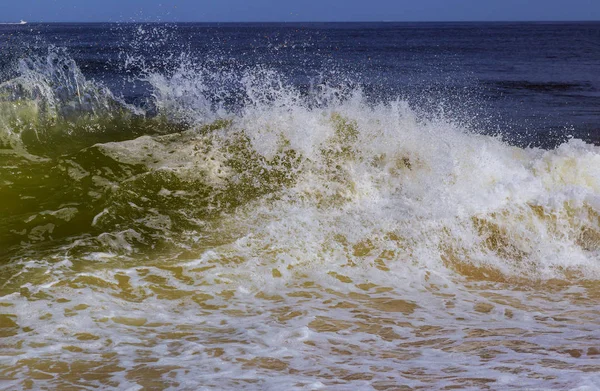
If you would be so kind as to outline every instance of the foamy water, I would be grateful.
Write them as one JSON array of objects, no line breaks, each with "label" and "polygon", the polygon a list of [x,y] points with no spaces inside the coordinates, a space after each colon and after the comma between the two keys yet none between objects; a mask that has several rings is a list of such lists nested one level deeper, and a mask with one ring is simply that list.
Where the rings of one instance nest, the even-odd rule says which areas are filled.
[{"label": "foamy water", "polygon": [[[2,249],[0,314],[2,389],[339,389],[598,389],[600,384],[600,289],[600,148],[574,139],[552,150],[518,148],[444,115],[424,112],[400,99],[370,104],[360,89],[317,85],[307,94],[300,93],[273,70],[258,68],[235,74],[216,74],[185,64],[170,74],[147,73],[159,115],[151,118],[117,100],[108,90],[85,78],[70,59],[53,50],[47,58],[21,62],[20,77],[0,86],[1,199],[0,238]],[[233,109],[217,102],[229,92],[213,86],[233,83],[244,91],[243,104]]]}]

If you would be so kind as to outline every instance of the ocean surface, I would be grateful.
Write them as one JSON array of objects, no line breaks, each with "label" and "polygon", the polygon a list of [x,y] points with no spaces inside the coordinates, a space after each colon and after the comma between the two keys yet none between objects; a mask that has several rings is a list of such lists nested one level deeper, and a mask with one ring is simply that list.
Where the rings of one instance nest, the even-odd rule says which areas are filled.
[{"label": "ocean surface", "polygon": [[137,390],[509,390],[513,389],[600,390],[600,23],[38,24],[24,25],[0,24],[0,390],[34,389]]}]

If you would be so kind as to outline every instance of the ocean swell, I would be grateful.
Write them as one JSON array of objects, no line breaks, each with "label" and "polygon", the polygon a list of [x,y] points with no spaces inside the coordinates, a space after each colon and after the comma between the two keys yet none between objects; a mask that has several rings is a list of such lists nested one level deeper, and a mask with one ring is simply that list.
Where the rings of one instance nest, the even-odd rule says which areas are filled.
[{"label": "ocean swell", "polygon": [[[598,223],[600,181],[598,148],[574,139],[553,150],[514,147],[494,137],[480,135],[447,117],[423,113],[401,100],[370,104],[359,89],[316,85],[309,94],[302,94],[272,70],[260,68],[243,72],[236,80],[232,74],[220,75],[186,64],[167,75],[148,72],[143,78],[153,86],[157,115],[149,116],[123,103],[102,86],[85,79],[72,60],[61,51],[53,48],[47,57],[20,61],[20,76],[3,84],[3,144],[24,153],[14,153],[19,169],[32,171],[29,180],[18,177],[24,173],[6,165],[5,197],[39,197],[17,183],[39,183],[61,195],[8,214],[2,235],[13,258],[20,258],[22,243],[45,243],[60,256],[62,246],[91,253],[102,252],[121,254],[146,253],[160,246],[191,249],[201,254],[210,242],[212,251],[234,252],[243,259],[262,258],[261,262],[270,265],[297,253],[293,263],[351,262],[369,266],[405,262],[493,278],[557,278],[569,273],[596,277],[600,233]],[[224,105],[233,84],[244,91],[235,110]],[[51,153],[58,140],[72,145]],[[277,248],[275,259],[262,253],[265,248]],[[20,160],[17,156],[36,156],[43,161]],[[210,230],[230,232],[216,239]]]}]

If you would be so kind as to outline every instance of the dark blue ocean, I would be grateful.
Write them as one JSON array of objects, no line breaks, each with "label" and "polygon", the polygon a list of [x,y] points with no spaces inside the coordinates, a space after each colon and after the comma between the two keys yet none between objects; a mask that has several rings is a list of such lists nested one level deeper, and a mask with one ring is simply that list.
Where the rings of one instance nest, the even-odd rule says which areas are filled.
[{"label": "dark blue ocean", "polygon": [[0,80],[7,80],[14,74],[14,60],[51,45],[66,49],[86,76],[102,82],[128,102],[142,102],[150,92],[144,82],[131,82],[139,68],[126,65],[125,57],[130,54],[143,58],[144,66],[160,72],[174,65],[173,59],[185,52],[188,59],[219,70],[238,70],[260,66],[276,70],[298,88],[306,90],[311,83],[327,81],[359,85],[372,100],[400,97],[421,105],[442,106],[469,120],[483,132],[504,134],[513,143],[551,147],[571,136],[596,143],[600,140],[600,22],[556,23],[325,23],[211,24],[197,23],[175,24],[52,24],[0,25]]}]

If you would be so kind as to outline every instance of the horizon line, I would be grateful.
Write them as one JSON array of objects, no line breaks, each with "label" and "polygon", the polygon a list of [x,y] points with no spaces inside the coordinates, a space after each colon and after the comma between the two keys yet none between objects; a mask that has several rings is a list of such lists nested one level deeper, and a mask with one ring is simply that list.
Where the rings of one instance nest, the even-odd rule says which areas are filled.
[{"label": "horizon line", "polygon": [[[417,20],[413,21],[403,20],[372,20],[350,21],[254,21],[155,21],[68,21],[28,21],[20,26],[31,24],[59,24],[63,23],[94,24],[104,23],[105,24],[140,24],[144,23],[149,24],[173,23],[204,24],[250,24],[261,23],[265,24],[286,23],[336,23],[340,24],[357,23],[600,23],[600,19],[579,19],[551,20],[546,20]],[[19,25],[19,22],[1,21],[0,24],[12,24]]]}]

